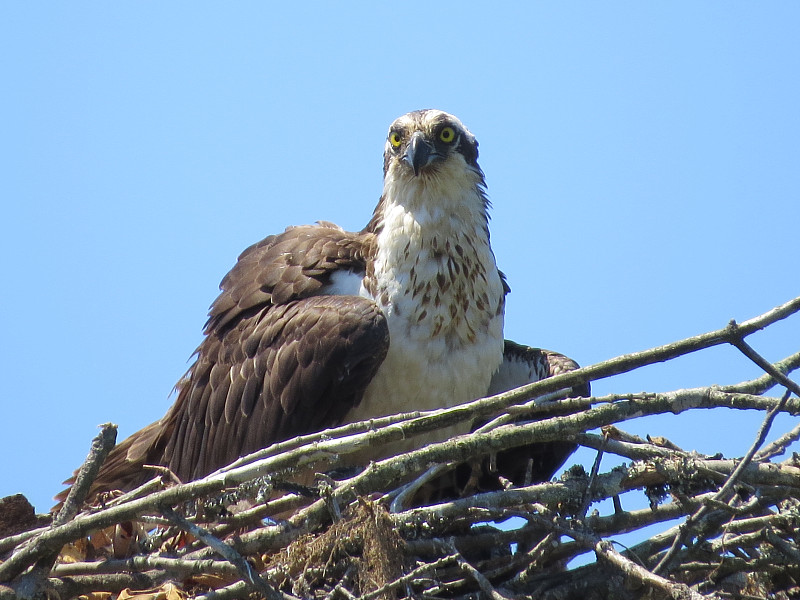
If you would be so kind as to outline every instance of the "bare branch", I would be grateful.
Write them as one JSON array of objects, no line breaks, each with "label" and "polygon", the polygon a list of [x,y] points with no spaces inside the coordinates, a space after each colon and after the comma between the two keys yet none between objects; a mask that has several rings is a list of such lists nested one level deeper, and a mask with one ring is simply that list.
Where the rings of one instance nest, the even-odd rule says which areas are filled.
[{"label": "bare branch", "polygon": [[[800,368],[800,351],[770,365],[744,342],[744,337],[800,311],[800,297],[754,319],[660,347],[625,355],[490,397],[443,410],[407,413],[343,426],[281,442],[239,460],[198,481],[175,485],[161,477],[105,505],[77,515],[73,498],[52,526],[0,539],[0,581],[0,600],[39,598],[56,593],[64,600],[75,596],[160,588],[170,578],[184,585],[181,594],[206,600],[245,597],[253,592],[277,600],[305,597],[374,600],[402,595],[421,597],[465,597],[476,593],[499,600],[519,597],[570,600],[588,596],[632,599],[646,588],[654,597],[697,598],[748,597],[736,577],[745,575],[748,589],[777,597],[800,589],[800,466],[794,457],[780,463],[766,462],[800,437],[800,425],[760,451],[776,414],[800,414],[800,397],[763,395],[777,384],[797,387],[787,375]],[[451,476],[457,464],[492,464],[484,457],[515,448],[555,441],[572,441],[599,452],[590,473],[572,467],[559,480],[515,487],[508,482],[461,497],[456,493],[433,504],[420,504],[413,486]],[[565,389],[722,344],[737,346],[766,372],[751,381],[658,393],[625,393],[583,398],[559,398]],[[745,410],[764,413],[761,427],[743,460],[703,455],[654,435],[644,439],[625,433],[625,423],[644,416],[712,409]],[[342,463],[346,455],[443,427],[477,421],[484,424],[474,432],[375,462],[359,473],[342,480],[327,479],[327,492],[301,495],[293,478],[298,469],[324,471]],[[98,539],[136,523],[152,529],[132,555],[117,555]],[[388,576],[374,577],[369,548],[384,538],[394,540],[393,550],[380,555],[382,561],[396,561]],[[625,458],[626,464],[602,471],[601,456],[610,454]],[[49,560],[67,543],[73,565],[64,558],[51,571]],[[620,536],[636,532],[640,536],[629,549],[618,551]],[[595,562],[572,568],[570,560],[594,552]],[[384,528],[363,529],[356,524],[381,522]],[[188,540],[167,523],[195,536]],[[84,484],[77,482],[72,492],[79,495]],[[332,525],[331,506],[340,512]],[[289,513],[288,521],[269,521]]]}]

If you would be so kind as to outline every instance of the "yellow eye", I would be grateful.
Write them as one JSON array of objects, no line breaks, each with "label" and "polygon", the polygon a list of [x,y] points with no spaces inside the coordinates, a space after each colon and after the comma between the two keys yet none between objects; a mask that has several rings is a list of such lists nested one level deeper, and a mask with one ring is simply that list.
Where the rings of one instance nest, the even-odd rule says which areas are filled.
[{"label": "yellow eye", "polygon": [[392,146],[396,148],[400,146],[402,141],[401,138],[400,134],[396,132],[390,132],[389,137],[389,141]]},{"label": "yellow eye", "polygon": [[439,137],[442,142],[449,143],[453,142],[455,137],[455,133],[452,127],[445,127],[439,132]]}]

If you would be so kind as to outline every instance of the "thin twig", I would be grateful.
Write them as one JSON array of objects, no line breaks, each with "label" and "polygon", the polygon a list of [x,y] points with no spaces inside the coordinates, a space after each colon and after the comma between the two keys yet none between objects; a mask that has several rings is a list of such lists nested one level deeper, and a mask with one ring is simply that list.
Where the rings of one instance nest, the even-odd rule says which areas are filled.
[{"label": "thin twig", "polygon": [[710,598],[720,598],[715,593],[708,596],[702,596],[685,585],[676,583],[663,578],[628,559],[614,549],[610,541],[601,540],[595,546],[595,551],[598,557],[621,570],[626,576],[633,577],[649,587],[659,589],[666,593],[672,598],[679,600],[687,599],[692,600],[702,600]]},{"label": "thin twig", "polygon": [[769,375],[776,381],[790,390],[796,395],[800,397],[800,386],[790,379],[773,365],[754,350],[744,339],[747,334],[742,331],[742,326],[737,324],[735,321],[731,321],[728,327],[732,338],[731,343]]},{"label": "thin twig", "polygon": [[11,581],[31,565],[36,563],[37,567],[34,572],[28,574],[31,587],[37,587],[32,580],[44,581],[57,557],[61,544],[47,542],[47,535],[67,524],[76,514],[85,500],[91,485],[96,477],[103,462],[115,443],[117,426],[107,422],[93,441],[90,451],[79,472],[64,504],[48,529],[36,538],[32,539],[24,549],[16,553],[0,565],[0,581]]},{"label": "thin twig", "polygon": [[605,443],[608,439],[608,435],[604,434],[602,437],[603,442],[601,446],[598,450],[592,468],[587,486],[586,492],[583,498],[581,506],[577,514],[579,520],[584,518],[593,499],[593,493],[603,455],[605,450]]},{"label": "thin twig", "polygon": [[232,547],[211,535],[205,530],[177,514],[171,507],[163,506],[160,511],[172,523],[196,537],[215,551],[221,556],[235,566],[243,581],[251,586],[256,591],[262,594],[269,600],[283,600],[283,596],[261,577],[245,559]]},{"label": "thin twig", "polygon": [[58,565],[53,569],[53,575],[60,577],[101,573],[134,572],[143,572],[155,569],[162,569],[173,575],[187,576],[197,574],[214,574],[228,577],[237,575],[239,572],[235,565],[226,560],[191,560],[151,555],[135,556],[124,559],[109,560],[98,562],[88,562],[66,563]]},{"label": "thin twig", "polygon": [[106,457],[116,443],[117,425],[107,423],[101,426],[101,431],[94,439],[88,456],[76,475],[75,480],[60,510],[54,519],[51,526],[57,527],[68,522],[78,513],[88,494],[89,490],[95,479]]},{"label": "thin twig", "polygon": [[446,566],[451,563],[456,562],[457,556],[450,554],[430,563],[425,563],[414,569],[405,575],[398,578],[393,581],[388,583],[373,591],[362,595],[359,600],[374,600],[389,591],[403,587],[409,584],[422,575]]},{"label": "thin twig", "polygon": [[[746,469],[750,464],[754,456],[763,443],[776,416],[781,411],[791,395],[791,391],[787,389],[779,404],[768,412],[756,436],[755,440],[744,457],[739,463],[713,498],[713,502],[727,503],[732,495],[732,491]],[[695,526],[711,508],[712,504],[710,503],[705,505],[687,519],[680,529],[671,547],[654,569],[654,573],[662,573],[668,569],[676,553],[693,530]]]},{"label": "thin twig", "polygon": [[516,575],[509,583],[510,587],[516,584],[526,584],[536,572],[540,559],[553,544],[557,543],[559,536],[556,532],[549,532],[530,550],[523,556],[527,566]]},{"label": "thin twig", "polygon": [[753,458],[758,461],[763,461],[782,454],[786,451],[787,447],[799,439],[800,439],[800,423],[791,430],[761,449]]},{"label": "thin twig", "polygon": [[496,600],[508,600],[509,597],[501,593],[492,586],[491,582],[465,559],[456,548],[454,542],[451,540],[445,544],[445,548],[450,555],[454,556],[456,561],[464,573],[474,580],[483,593],[489,598]]}]

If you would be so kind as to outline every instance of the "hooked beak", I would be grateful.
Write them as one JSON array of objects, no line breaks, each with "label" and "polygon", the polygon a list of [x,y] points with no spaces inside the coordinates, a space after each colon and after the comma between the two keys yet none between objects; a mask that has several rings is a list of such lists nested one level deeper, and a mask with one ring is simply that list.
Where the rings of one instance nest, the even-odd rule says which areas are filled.
[{"label": "hooked beak", "polygon": [[421,132],[417,131],[412,136],[406,148],[406,151],[402,158],[414,171],[415,176],[418,176],[421,170],[428,165],[439,156],[431,145],[426,140],[424,136]]}]

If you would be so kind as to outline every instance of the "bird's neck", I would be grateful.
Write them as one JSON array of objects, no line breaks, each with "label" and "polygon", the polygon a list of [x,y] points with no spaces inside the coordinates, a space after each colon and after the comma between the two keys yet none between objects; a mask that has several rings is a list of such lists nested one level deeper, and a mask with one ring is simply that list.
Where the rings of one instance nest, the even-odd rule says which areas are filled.
[{"label": "bird's neck", "polygon": [[366,230],[379,234],[385,228],[403,227],[406,221],[413,221],[425,230],[446,233],[479,232],[479,236],[488,240],[488,209],[489,203],[484,191],[485,184],[481,170],[465,167],[462,161],[448,161],[437,171],[416,176],[397,168],[390,169],[385,177],[383,195]]},{"label": "bird's neck", "polygon": [[477,332],[484,331],[502,308],[504,292],[489,242],[487,202],[480,185],[467,179],[428,178],[387,179],[383,196],[369,227],[375,235],[374,259],[368,268],[364,285],[392,322],[411,325],[426,337],[445,337],[449,347],[472,343]]}]

